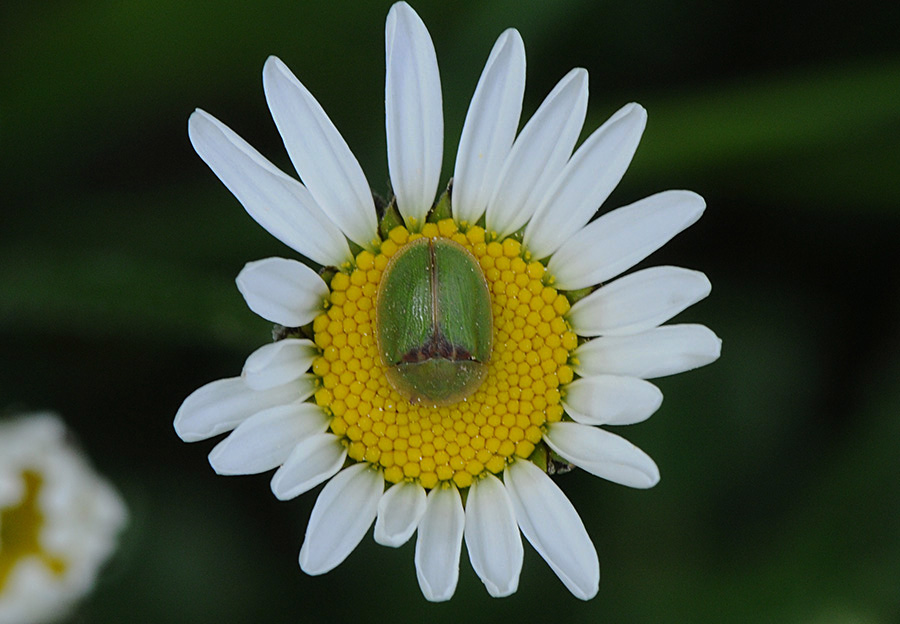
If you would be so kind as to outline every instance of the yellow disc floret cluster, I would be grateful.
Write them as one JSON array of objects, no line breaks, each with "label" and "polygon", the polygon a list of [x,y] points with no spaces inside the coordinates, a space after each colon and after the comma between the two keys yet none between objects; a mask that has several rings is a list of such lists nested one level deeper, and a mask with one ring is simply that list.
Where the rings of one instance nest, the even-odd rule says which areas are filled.
[{"label": "yellow disc floret cluster", "polygon": [[47,551],[41,543],[41,536],[45,523],[45,519],[40,507],[43,484],[43,477],[38,473],[27,469],[21,475],[24,494],[21,501],[12,507],[0,508],[0,539],[0,591],[1,595],[16,566],[25,560],[37,558],[44,564],[45,568],[55,575],[60,576],[66,572],[67,566],[65,561]]},{"label": "yellow disc floret cluster", "polygon": [[[314,320],[315,344],[323,351],[313,364],[313,372],[321,381],[314,400],[332,416],[331,432],[345,438],[350,458],[382,467],[386,481],[416,480],[426,489],[451,480],[459,487],[468,487],[474,478],[486,471],[498,473],[514,458],[528,458],[542,438],[545,424],[561,420],[560,387],[572,381],[573,372],[567,361],[578,340],[564,317],[570,306],[567,297],[546,284],[545,268],[540,262],[530,262],[520,243],[512,238],[492,241],[483,228],[475,226],[461,232],[452,218],[425,224],[419,233],[410,233],[401,226],[393,229],[376,254],[364,250],[356,256],[356,266],[335,274],[330,283],[330,307]],[[468,249],[480,263],[491,292],[493,319],[493,350],[485,380],[476,392],[455,404],[442,407],[410,402],[390,385],[377,350],[375,304],[379,283],[390,259],[405,244],[422,236],[449,238]]]}]

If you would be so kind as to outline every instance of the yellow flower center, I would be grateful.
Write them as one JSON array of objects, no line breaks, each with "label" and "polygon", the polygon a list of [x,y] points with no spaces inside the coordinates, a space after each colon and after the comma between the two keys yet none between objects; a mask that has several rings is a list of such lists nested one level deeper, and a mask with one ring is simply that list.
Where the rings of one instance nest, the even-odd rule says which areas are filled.
[{"label": "yellow flower center", "polygon": [[44,517],[38,505],[38,499],[43,480],[37,472],[26,471],[21,474],[25,491],[21,502],[15,506],[0,510],[0,595],[15,566],[22,560],[28,557],[38,557],[53,574],[62,575],[67,567],[64,561],[46,552],[40,542],[40,533],[44,525]]},{"label": "yellow flower center", "polygon": [[[459,487],[468,487],[474,478],[486,471],[498,473],[515,457],[528,458],[542,438],[545,425],[562,419],[559,387],[572,381],[573,371],[568,364],[571,351],[577,346],[577,338],[564,316],[570,307],[567,297],[546,284],[545,268],[540,262],[530,262],[520,243],[512,238],[489,241],[484,229],[476,226],[462,232],[451,218],[435,223],[426,223],[420,233],[410,233],[402,226],[392,230],[376,255],[366,250],[356,256],[356,266],[334,276],[331,281],[330,307],[313,322],[315,342],[323,353],[314,361],[312,371],[322,383],[315,395],[316,402],[332,415],[331,432],[345,438],[351,459],[368,462],[383,468],[386,481],[418,480],[426,489],[451,480]],[[374,301],[383,272],[391,257],[408,242],[422,237],[449,238],[469,250],[481,265],[491,293],[493,320],[493,350],[484,382],[477,391],[457,403],[442,407],[410,403],[390,385],[377,349]]]}]

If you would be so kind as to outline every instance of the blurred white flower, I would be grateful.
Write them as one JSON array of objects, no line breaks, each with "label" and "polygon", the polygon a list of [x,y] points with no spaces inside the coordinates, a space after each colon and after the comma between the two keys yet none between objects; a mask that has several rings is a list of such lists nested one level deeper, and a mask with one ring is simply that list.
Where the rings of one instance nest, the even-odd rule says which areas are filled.
[{"label": "blurred white flower", "polygon": [[66,428],[58,418],[51,414],[42,413],[24,416],[0,423],[0,624],[28,624],[51,621],[63,616],[76,601],[91,590],[100,567],[115,548],[118,534],[126,521],[127,513],[122,499],[106,480],[97,475],[81,452],[66,439]]}]

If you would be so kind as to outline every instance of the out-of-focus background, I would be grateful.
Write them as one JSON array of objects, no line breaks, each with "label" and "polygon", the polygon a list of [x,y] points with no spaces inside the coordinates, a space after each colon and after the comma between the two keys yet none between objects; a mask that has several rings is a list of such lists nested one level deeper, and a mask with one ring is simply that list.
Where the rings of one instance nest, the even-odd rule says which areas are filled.
[{"label": "out-of-focus background", "polygon": [[291,166],[264,103],[260,73],[267,54],[279,55],[317,97],[358,157],[375,192],[388,191],[383,116],[383,26],[390,2],[219,1],[69,2],[5,2],[0,9],[0,211],[0,410],[50,409],[60,411],[96,464],[124,492],[132,514],[121,548],[71,622],[321,622],[364,621],[732,622],[875,623],[900,621],[900,102],[900,10],[894,2],[615,2],[594,0],[414,2],[434,38],[442,75],[446,132],[444,180],[449,176],[466,108],[489,50],[503,28],[517,27],[529,54],[525,120],[556,81],[574,65],[590,70],[591,98],[586,133],[628,101],[640,101],[649,111],[648,129],[631,167],[604,210],[668,188],[690,188],[708,199],[706,216],[648,261],[702,269],[712,278],[713,294],[678,319],[707,324],[724,339],[723,358],[713,366],[658,382],[667,397],[655,417],[624,432],[659,463],[663,480],[651,491],[630,490],[575,471],[557,480],[580,512],[602,558],[601,594],[588,604],[574,599],[529,546],[517,595],[490,600],[463,554],[459,587],[450,604],[429,605],[416,587],[412,542],[397,551],[375,545],[370,537],[334,572],[314,579],[299,571],[296,558],[315,494],[285,503],[273,499],[266,476],[217,478],[205,461],[214,441],[185,445],[174,434],[171,421],[183,397],[207,381],[238,374],[246,355],[270,338],[270,327],[247,309],[232,281],[245,262],[273,255],[296,255],[258,227],[191,149],[186,118],[199,105],[216,115],[288,172]]}]

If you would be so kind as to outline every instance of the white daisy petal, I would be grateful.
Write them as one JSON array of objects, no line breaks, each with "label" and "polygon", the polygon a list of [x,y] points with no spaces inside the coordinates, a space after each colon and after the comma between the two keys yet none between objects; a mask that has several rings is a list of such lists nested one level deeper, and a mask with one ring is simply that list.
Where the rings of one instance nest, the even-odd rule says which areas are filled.
[{"label": "white daisy petal", "polygon": [[639,334],[627,336],[613,336],[597,338],[579,346],[571,355],[575,363],[574,370],[578,375],[586,377],[603,374],[623,375],[649,379],[680,373],[706,365],[719,358],[721,350],[721,340],[705,326],[692,324],[678,324],[655,328]]},{"label": "white daisy petal", "polygon": [[309,339],[286,338],[260,347],[248,357],[242,371],[242,377],[247,385],[253,389],[260,390],[287,383],[298,379],[308,371],[315,357],[319,355],[320,351]]},{"label": "white daisy petal", "polygon": [[422,20],[406,2],[397,2],[391,8],[386,21],[386,79],[385,96],[388,161],[390,176],[399,211],[409,226],[413,221],[420,226],[433,203],[439,180],[443,153],[443,126],[441,86],[436,57],[432,41]]},{"label": "white daisy petal", "polygon": [[312,511],[299,557],[300,568],[309,575],[323,574],[338,566],[356,547],[366,534],[374,519],[384,486],[384,480],[381,474],[364,461],[346,468],[329,481],[320,494]]},{"label": "white daisy petal", "polygon": [[517,590],[524,552],[511,501],[504,485],[493,474],[488,474],[482,479],[474,481],[468,492],[465,511],[465,542],[473,568],[484,583],[489,594],[494,597],[509,596]]},{"label": "white daisy petal", "polygon": [[300,327],[312,321],[323,309],[329,294],[328,286],[315,271],[298,261],[275,257],[247,263],[236,278],[237,287],[251,310],[264,319],[288,327]]},{"label": "white daisy petal", "polygon": [[601,288],[574,304],[568,314],[574,332],[582,336],[610,336],[635,334],[658,326],[708,295],[711,289],[710,282],[703,273],[678,267],[662,266],[648,268],[625,276]]},{"label": "white daisy petal", "polygon": [[575,421],[587,425],[624,425],[637,423],[647,419],[660,407],[663,399],[662,392],[652,384],[639,378],[613,375],[599,375],[599,376],[579,378],[565,386],[562,402],[567,414]]},{"label": "white daisy petal", "polygon": [[321,106],[280,59],[271,55],[266,61],[263,72],[264,89],[269,107],[286,149],[297,172],[317,203],[346,236],[361,246],[372,249],[373,240],[377,238],[377,222],[373,198],[364,174],[357,160]]},{"label": "white daisy petal", "polygon": [[459,493],[454,485],[447,488],[439,487],[434,489],[428,494],[426,510],[419,524],[415,552],[415,564],[418,581],[424,596],[429,601],[436,602],[449,600],[454,592],[458,581],[460,553],[465,521],[465,516]]},{"label": "white daisy petal", "polygon": [[241,378],[228,378],[214,381],[203,386],[191,393],[184,401],[175,416],[174,425],[176,432],[184,442],[193,442],[209,438],[232,429],[252,415],[265,409],[299,400],[304,388],[302,384],[292,383],[259,391],[249,388]]},{"label": "white daisy petal", "polygon": [[331,419],[322,409],[311,403],[299,402],[294,404],[278,406],[256,413],[236,427],[234,431],[214,448],[209,455],[210,464],[217,473],[223,475],[254,474],[270,470],[284,463],[296,445],[310,435],[324,433]]},{"label": "white daisy petal", "polygon": [[483,214],[497,182],[497,177],[514,140],[520,117],[525,84],[525,50],[520,34],[514,29],[507,29],[498,39],[492,50],[475,90],[462,131],[455,165],[453,189],[453,212],[456,220],[475,224]]},{"label": "white daisy petal", "polygon": [[401,482],[394,485],[385,492],[378,505],[378,512],[374,532],[374,538],[377,543],[391,547],[398,547],[406,543],[415,531],[426,508],[426,492],[420,484],[413,482]]},{"label": "white daisy petal", "polygon": [[323,433],[307,437],[297,444],[283,465],[276,471],[271,481],[271,488],[276,497],[282,500],[289,500],[311,489],[317,485],[330,478],[340,470],[346,458],[347,451],[339,436]]},{"label": "white daisy petal", "polygon": [[573,595],[582,600],[589,600],[598,593],[600,570],[596,551],[575,509],[560,489],[540,468],[527,461],[517,461],[504,470],[504,482],[509,493],[517,521],[524,535]]},{"label": "white daisy petal", "polygon": [[557,422],[549,425],[544,438],[550,448],[563,458],[590,473],[613,482],[631,487],[644,489],[654,486],[659,480],[659,471],[653,460],[636,446],[619,436],[599,428],[568,422]]},{"label": "white daisy petal", "polygon": [[547,266],[548,271],[555,279],[554,286],[563,290],[576,290],[604,282],[626,271],[661,247],[679,233],[697,221],[705,210],[705,202],[701,196],[689,191],[672,190],[659,193],[602,215],[575,234],[553,253]]},{"label": "white daisy petal", "polygon": [[346,238],[316,203],[309,191],[300,183],[282,172],[224,124],[199,108],[189,118],[189,137],[196,151],[244,207],[248,214],[271,234],[301,254],[322,265],[337,265],[353,259]]},{"label": "white daisy petal", "polygon": [[563,77],[546,98],[519,135],[505,161],[486,211],[486,226],[503,237],[521,228],[535,212],[549,185],[563,169],[579,136],[585,117],[588,99],[588,75],[586,70],[577,67]]},{"label": "white daisy petal", "polygon": [[646,112],[639,104],[631,103],[619,110],[587,139],[579,148],[557,178],[552,182],[524,233],[523,243],[537,260],[553,253],[569,238],[586,224],[620,181],[632,159],[646,124]]}]

